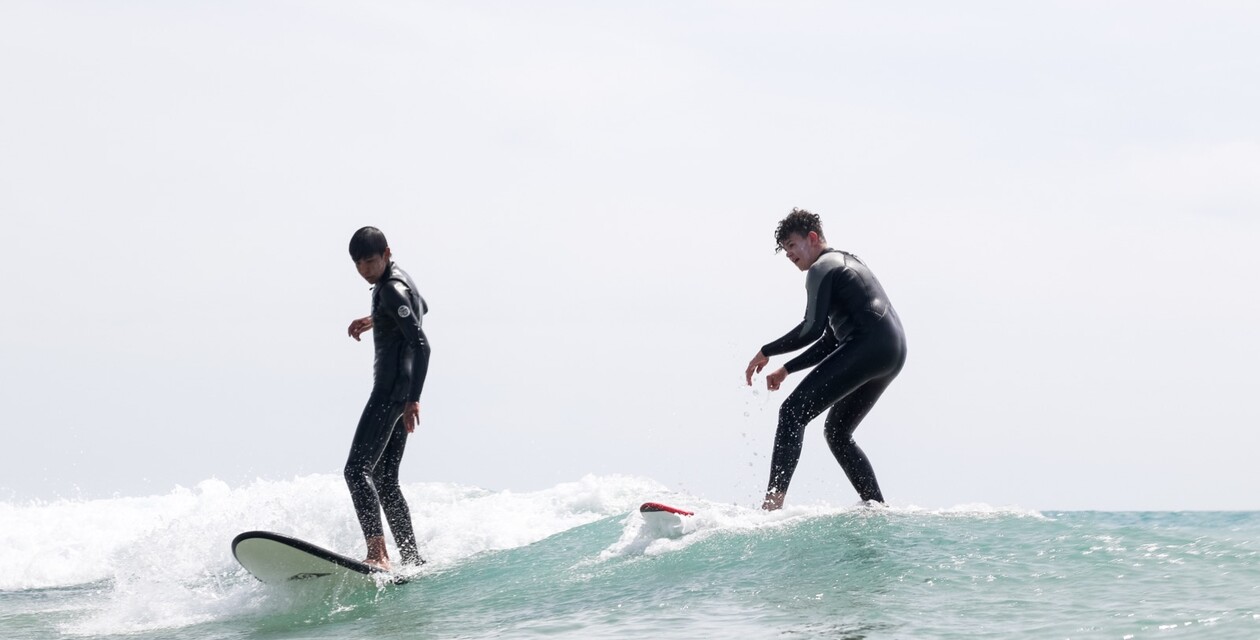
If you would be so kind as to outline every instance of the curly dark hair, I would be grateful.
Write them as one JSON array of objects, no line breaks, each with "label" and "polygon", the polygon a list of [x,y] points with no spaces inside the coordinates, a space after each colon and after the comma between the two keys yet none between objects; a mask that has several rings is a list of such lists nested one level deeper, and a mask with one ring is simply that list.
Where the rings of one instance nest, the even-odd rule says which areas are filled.
[{"label": "curly dark hair", "polygon": [[796,233],[803,237],[808,235],[811,231],[817,233],[820,239],[825,240],[820,218],[818,215],[803,209],[793,208],[792,212],[780,220],[775,230],[775,239],[776,243],[775,252],[779,252],[783,249],[782,245],[792,233]]}]

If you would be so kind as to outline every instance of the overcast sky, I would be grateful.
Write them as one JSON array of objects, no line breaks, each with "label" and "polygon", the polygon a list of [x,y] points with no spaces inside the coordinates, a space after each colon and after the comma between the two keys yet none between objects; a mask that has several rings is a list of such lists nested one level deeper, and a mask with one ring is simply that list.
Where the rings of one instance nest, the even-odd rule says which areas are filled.
[{"label": "overcast sky", "polygon": [[[345,252],[350,234],[364,224],[379,226],[431,305],[424,325],[434,347],[421,421],[403,466],[403,482],[449,482],[524,492],[595,473],[645,476],[699,497],[755,505],[764,486],[780,393],[743,387],[742,369],[757,349],[801,320],[804,276],[773,250],[773,225],[794,206],[821,213],[831,245],[859,254],[877,273],[906,325],[910,355],[904,371],[856,433],[892,503],[939,507],[978,502],[1041,509],[1258,509],[1260,310],[1260,6],[1250,2],[799,2],[5,2],[0,5],[0,304],[0,499],[159,494],[215,476],[234,484],[340,470],[371,382],[371,346],[345,337],[349,320],[367,314],[370,294]],[[824,445],[820,421],[811,426],[789,500],[851,504],[858,499]]]}]

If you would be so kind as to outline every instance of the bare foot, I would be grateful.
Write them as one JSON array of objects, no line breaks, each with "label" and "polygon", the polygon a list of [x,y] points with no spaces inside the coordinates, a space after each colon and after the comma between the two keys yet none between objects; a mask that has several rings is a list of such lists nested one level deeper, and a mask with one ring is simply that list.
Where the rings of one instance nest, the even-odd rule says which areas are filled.
[{"label": "bare foot", "polygon": [[390,571],[391,569],[384,538],[382,537],[373,537],[367,539],[368,554],[364,561],[365,564],[371,565],[386,571]]},{"label": "bare foot", "polygon": [[391,571],[391,566],[388,558],[374,558],[370,556],[364,559],[364,563],[378,568],[388,572]]}]

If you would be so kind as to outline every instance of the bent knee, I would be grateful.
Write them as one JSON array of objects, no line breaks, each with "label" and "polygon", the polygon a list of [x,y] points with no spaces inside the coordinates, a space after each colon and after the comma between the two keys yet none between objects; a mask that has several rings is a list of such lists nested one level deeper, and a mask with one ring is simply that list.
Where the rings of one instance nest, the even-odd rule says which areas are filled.
[{"label": "bent knee", "polygon": [[794,402],[790,398],[780,406],[778,414],[778,422],[780,426],[789,425],[797,427],[802,427],[819,414],[805,402]]},{"label": "bent knee", "polygon": [[365,465],[351,462],[346,464],[343,470],[343,475],[347,483],[352,487],[362,485],[369,482],[372,478],[372,469]]}]

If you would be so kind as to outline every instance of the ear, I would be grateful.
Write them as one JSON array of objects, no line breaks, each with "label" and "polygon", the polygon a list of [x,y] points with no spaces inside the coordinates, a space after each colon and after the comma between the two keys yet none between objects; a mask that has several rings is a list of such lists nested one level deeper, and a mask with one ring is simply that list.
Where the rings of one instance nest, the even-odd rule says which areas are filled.
[{"label": "ear", "polygon": [[808,241],[811,246],[817,246],[821,244],[821,239],[818,233],[814,231],[810,231],[807,236]]},{"label": "ear", "polygon": [[390,260],[392,255],[390,248],[387,246],[385,250],[382,255],[386,260]]}]

